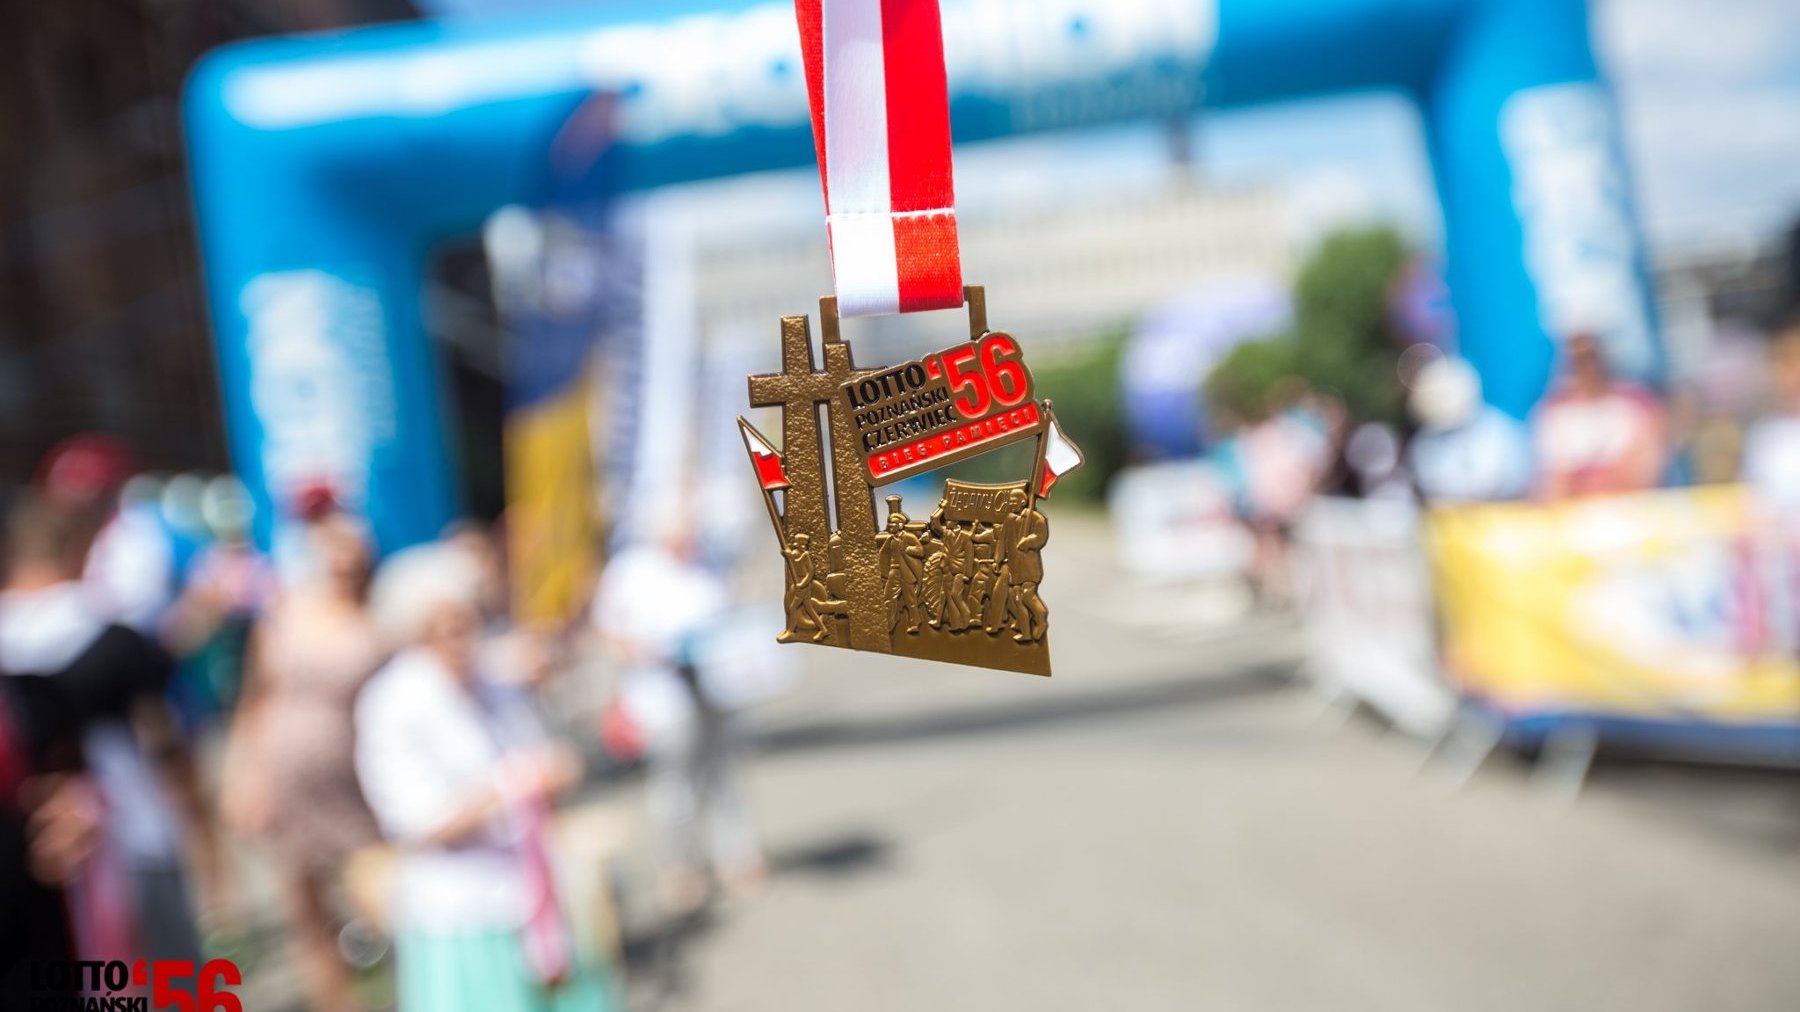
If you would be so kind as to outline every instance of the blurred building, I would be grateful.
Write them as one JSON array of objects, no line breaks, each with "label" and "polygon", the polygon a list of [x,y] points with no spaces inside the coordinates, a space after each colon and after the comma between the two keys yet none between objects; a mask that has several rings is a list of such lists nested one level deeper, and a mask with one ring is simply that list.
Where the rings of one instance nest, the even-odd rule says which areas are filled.
[{"label": "blurred building", "polygon": [[328,28],[415,15],[410,0],[114,0],[110,2],[0,3],[0,38],[8,42],[0,70],[0,276],[0,476],[13,481],[25,476],[46,446],[73,432],[100,428],[129,437],[149,467],[221,467],[225,461],[213,360],[196,263],[179,119],[181,85],[197,55],[225,41],[254,35]]},{"label": "blurred building", "polygon": [[[959,211],[964,280],[988,286],[993,325],[1029,338],[1034,350],[1122,327],[1158,300],[1209,280],[1243,274],[1288,277],[1294,258],[1283,229],[1284,211],[1280,190],[1263,186],[1218,188],[1185,181],[1157,190],[1069,207],[1032,205]],[[775,322],[782,315],[816,311],[817,299],[830,291],[830,265],[821,222],[809,215],[785,217],[783,225],[755,231],[697,232],[694,238],[702,332],[738,334],[763,322],[772,348]],[[953,336],[939,317],[927,314],[887,317],[856,324],[874,331],[870,361],[883,359],[877,351],[886,341],[915,352],[946,343]]]},{"label": "blurred building", "polygon": [[1764,328],[1778,325],[1786,314],[1795,310],[1797,296],[1795,270],[1800,267],[1794,246],[1800,243],[1800,227],[1791,238],[1777,236],[1752,245],[1708,246],[1676,249],[1658,257],[1654,265],[1658,290],[1676,288],[1702,294],[1707,312],[1714,318],[1739,320]]},{"label": "blurred building", "polygon": [[1679,382],[1704,371],[1720,351],[1720,343],[1741,335],[1762,336],[1784,325],[1800,306],[1800,224],[1788,234],[1751,244],[1707,245],[1667,251],[1657,257],[1654,266],[1659,315],[1670,356],[1672,376]]}]

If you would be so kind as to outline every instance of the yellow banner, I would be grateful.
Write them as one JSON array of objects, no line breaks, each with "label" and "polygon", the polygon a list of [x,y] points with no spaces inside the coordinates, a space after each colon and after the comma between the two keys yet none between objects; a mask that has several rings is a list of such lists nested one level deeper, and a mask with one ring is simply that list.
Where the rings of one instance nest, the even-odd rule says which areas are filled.
[{"label": "yellow banner", "polygon": [[585,603],[591,590],[598,541],[595,492],[589,436],[588,383],[579,379],[560,392],[536,404],[509,412],[505,424],[507,532],[515,614],[520,622],[534,628],[553,627],[571,618]]},{"label": "yellow banner", "polygon": [[1747,491],[1734,485],[1586,500],[1557,506],[1517,503],[1438,509],[1429,516],[1428,535],[1437,584],[1447,669],[1466,692],[1512,714],[1572,710],[1605,715],[1753,722],[1800,720],[1800,667],[1794,662],[1792,557],[1759,535]]}]

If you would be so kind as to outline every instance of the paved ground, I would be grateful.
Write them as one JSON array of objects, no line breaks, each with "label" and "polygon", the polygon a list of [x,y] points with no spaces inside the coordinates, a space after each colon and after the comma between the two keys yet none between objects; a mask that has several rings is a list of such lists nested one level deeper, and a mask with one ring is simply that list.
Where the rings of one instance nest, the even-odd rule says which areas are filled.
[{"label": "paved ground", "polygon": [[1532,788],[1522,761],[1500,757],[1454,794],[1414,748],[1365,719],[1333,720],[1290,675],[1298,642],[1291,626],[1263,622],[1224,636],[1121,628],[1132,594],[1109,575],[1103,539],[1064,523],[1049,588],[1057,677],[1048,681],[819,650],[805,691],[763,715],[770,733],[752,783],[779,872],[766,895],[651,934],[635,949],[634,1004],[641,1008],[719,1011],[1068,1009],[1373,1010],[1771,1010],[1800,1009],[1800,780],[1770,774],[1602,762],[1574,807],[1558,807]]},{"label": "paved ground", "polygon": [[[642,849],[630,845],[620,867],[633,931],[631,993],[633,1012],[953,1012],[1217,1009],[1232,1012],[1481,1012],[1485,1011],[1790,1012],[1800,1008],[1800,777],[1602,760],[1572,808],[1550,802],[1518,758],[1496,757],[1460,792],[1410,744],[1371,721],[1328,713],[1292,675],[1300,641],[1292,625],[1268,619],[1202,631],[1113,576],[1103,530],[1059,517],[1050,585],[1056,678],[1045,680],[815,649],[805,689],[760,715],[768,733],[751,782],[778,871],[766,895],[672,925],[650,910]],[[247,1010],[297,1009],[296,985],[272,924],[262,926],[244,994]],[[628,782],[582,807],[607,833],[639,838],[637,786]],[[378,1006],[390,995],[385,962],[366,975],[364,997]],[[1155,615],[1138,629],[1120,616]]]}]

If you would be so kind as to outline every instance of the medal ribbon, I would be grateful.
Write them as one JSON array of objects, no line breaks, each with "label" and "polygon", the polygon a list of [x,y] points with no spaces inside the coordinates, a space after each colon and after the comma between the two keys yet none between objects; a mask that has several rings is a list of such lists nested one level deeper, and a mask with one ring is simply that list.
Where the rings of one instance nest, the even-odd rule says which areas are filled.
[{"label": "medal ribbon", "polygon": [[839,313],[846,317],[960,307],[963,295],[954,202],[947,92],[941,23],[937,0],[795,0],[815,141],[822,177]]}]

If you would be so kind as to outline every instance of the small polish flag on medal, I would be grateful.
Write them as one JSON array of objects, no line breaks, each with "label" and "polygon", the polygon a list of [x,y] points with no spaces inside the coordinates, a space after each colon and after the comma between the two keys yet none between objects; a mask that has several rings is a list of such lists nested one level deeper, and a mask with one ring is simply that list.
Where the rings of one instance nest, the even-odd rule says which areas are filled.
[{"label": "small polish flag on medal", "polygon": [[1083,457],[1078,447],[1062,432],[1048,401],[1045,401],[1044,442],[1042,462],[1037,479],[1036,495],[1041,498],[1047,498],[1053,485],[1061,475],[1073,470],[1082,463]]},{"label": "small polish flag on medal", "polygon": [[746,447],[749,452],[762,489],[767,492],[785,489],[789,486],[781,455],[771,444],[744,419],[740,418],[739,423]]}]

